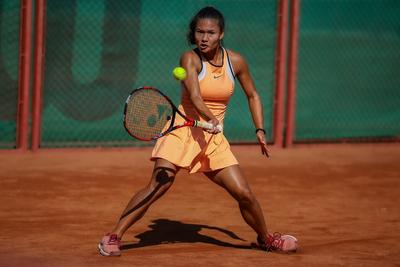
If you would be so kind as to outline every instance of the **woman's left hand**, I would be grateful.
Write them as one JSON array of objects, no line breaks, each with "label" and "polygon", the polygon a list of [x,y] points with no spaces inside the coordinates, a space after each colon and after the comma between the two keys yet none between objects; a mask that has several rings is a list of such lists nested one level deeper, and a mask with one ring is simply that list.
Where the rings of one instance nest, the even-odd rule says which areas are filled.
[{"label": "woman's left hand", "polygon": [[259,143],[261,147],[261,153],[266,156],[269,157],[269,149],[268,149],[266,140],[265,135],[262,131],[258,131],[256,135],[257,135],[257,138]]},{"label": "woman's left hand", "polygon": [[212,119],[207,122],[211,124],[215,127],[214,128],[210,130],[206,129],[204,130],[207,132],[212,134],[216,134],[221,132],[217,126],[219,125],[219,121],[216,119]]}]

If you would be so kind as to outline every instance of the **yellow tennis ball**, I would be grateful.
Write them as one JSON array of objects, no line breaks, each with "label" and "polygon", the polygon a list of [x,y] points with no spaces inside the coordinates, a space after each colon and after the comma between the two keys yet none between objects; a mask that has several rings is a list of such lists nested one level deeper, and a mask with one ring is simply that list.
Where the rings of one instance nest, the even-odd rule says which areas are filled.
[{"label": "yellow tennis ball", "polygon": [[182,67],[177,67],[175,68],[174,68],[172,73],[173,73],[174,78],[181,81],[185,79],[186,79],[187,75],[186,70]]}]

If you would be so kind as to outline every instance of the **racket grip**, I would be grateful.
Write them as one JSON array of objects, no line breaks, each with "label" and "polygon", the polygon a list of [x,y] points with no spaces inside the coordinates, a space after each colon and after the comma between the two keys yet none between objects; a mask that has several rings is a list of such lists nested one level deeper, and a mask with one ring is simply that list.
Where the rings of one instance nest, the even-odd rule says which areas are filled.
[{"label": "racket grip", "polygon": [[[206,122],[202,121],[196,121],[195,126],[198,127],[205,129],[212,130],[214,127],[211,123]],[[220,124],[216,126],[216,127],[220,133],[221,132],[223,131],[223,126]]]}]

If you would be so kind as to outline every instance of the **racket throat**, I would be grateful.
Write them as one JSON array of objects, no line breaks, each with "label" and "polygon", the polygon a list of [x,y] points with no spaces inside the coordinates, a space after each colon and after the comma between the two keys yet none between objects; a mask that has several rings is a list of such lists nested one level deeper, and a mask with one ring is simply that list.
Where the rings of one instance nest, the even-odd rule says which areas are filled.
[{"label": "racket throat", "polygon": [[196,120],[192,120],[188,119],[188,120],[184,122],[184,126],[195,127],[199,126],[197,125],[197,121]]}]

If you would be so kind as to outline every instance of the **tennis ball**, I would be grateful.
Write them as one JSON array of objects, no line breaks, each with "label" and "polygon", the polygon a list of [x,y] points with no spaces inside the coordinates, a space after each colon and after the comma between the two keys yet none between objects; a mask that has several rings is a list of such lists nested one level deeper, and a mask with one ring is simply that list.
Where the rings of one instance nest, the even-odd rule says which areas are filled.
[{"label": "tennis ball", "polygon": [[183,67],[175,67],[172,72],[175,79],[182,81],[182,80],[186,79],[187,76],[186,71]]}]

